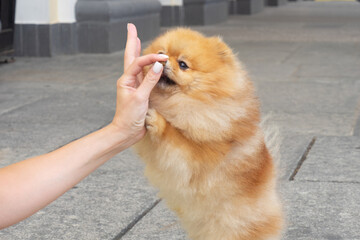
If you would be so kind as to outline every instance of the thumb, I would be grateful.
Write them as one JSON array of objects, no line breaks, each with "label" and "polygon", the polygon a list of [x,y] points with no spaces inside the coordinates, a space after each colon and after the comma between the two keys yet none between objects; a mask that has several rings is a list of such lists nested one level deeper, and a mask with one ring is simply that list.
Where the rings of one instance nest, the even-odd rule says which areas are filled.
[{"label": "thumb", "polygon": [[148,98],[152,90],[159,80],[161,76],[163,68],[163,66],[161,63],[157,62],[156,61],[152,68],[147,74],[141,84],[138,88],[137,90],[140,96],[142,96]]}]

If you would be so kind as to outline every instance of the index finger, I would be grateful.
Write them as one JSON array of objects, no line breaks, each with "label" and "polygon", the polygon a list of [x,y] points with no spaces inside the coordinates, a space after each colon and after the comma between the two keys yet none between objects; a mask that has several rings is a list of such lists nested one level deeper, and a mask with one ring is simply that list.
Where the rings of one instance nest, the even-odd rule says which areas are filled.
[{"label": "index finger", "polygon": [[138,94],[148,99],[152,90],[158,82],[161,76],[162,70],[163,70],[163,66],[161,63],[157,62],[156,62],[150,71],[148,72],[140,86],[137,89]]},{"label": "index finger", "polygon": [[135,76],[142,72],[143,67],[154,63],[157,61],[167,61],[169,57],[163,54],[150,54],[148,55],[142,56],[135,59],[131,65],[126,69],[125,73],[126,75]]}]

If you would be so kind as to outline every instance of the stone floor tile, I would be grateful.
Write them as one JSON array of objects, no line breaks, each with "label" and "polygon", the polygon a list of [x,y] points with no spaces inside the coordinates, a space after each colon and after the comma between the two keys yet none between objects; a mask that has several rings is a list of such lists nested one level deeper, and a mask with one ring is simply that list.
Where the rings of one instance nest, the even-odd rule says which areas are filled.
[{"label": "stone floor tile", "polygon": [[328,182],[355,182],[360,183],[360,137],[339,137],[335,136],[333,137],[328,136],[324,137],[318,137],[315,142],[295,178],[296,180]]}]

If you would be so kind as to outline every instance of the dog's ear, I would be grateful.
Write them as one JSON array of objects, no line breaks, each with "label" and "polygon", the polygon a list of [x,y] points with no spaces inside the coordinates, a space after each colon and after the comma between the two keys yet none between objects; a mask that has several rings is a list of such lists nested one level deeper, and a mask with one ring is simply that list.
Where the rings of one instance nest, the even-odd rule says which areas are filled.
[{"label": "dog's ear", "polygon": [[223,61],[227,62],[232,61],[234,60],[234,56],[231,49],[229,48],[227,44],[225,44],[220,36],[215,36],[217,37],[213,37],[209,38],[209,40],[214,47],[219,57],[222,58]]}]

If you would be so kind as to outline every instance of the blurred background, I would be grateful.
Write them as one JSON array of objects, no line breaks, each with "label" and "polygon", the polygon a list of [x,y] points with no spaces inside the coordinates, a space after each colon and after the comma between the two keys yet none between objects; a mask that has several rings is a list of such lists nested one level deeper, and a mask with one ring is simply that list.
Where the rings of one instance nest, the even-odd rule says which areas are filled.
[{"label": "blurred background", "polygon": [[[66,54],[89,53],[111,53],[123,49],[126,35],[126,22],[134,22],[139,29],[140,38],[144,41],[149,40],[159,33],[160,27],[205,25],[216,24],[227,20],[230,15],[248,15],[257,14],[263,11],[268,7],[280,7],[292,0],[156,0],[31,0],[0,0],[0,55],[13,53],[17,56],[34,56],[45,57]],[[328,2],[332,0],[316,0],[316,2]],[[342,0],[349,2],[354,0]]]}]

